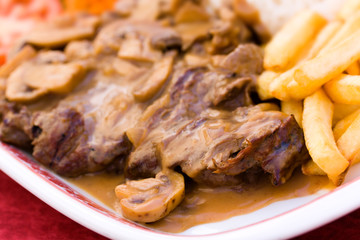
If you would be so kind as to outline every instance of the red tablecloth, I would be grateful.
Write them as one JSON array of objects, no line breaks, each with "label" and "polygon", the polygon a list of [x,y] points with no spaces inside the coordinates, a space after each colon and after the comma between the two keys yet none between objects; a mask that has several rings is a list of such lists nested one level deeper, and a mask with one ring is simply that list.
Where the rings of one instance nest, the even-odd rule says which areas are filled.
[{"label": "red tablecloth", "polygon": [[[19,185],[2,172],[0,170],[0,239],[12,240],[13,239],[34,239],[38,240],[45,239],[85,239],[90,240],[94,239],[99,240],[105,238],[78,224],[50,207]],[[297,240],[314,239],[360,239],[360,208],[350,214],[325,226],[296,238]]]}]

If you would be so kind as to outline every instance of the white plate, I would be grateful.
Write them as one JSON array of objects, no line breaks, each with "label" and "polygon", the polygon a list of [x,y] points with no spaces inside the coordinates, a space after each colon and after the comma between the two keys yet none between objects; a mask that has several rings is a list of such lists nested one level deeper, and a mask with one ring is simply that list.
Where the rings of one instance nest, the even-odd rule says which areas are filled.
[{"label": "white plate", "polygon": [[353,167],[349,172],[343,185],[332,191],[321,191],[310,196],[277,202],[252,213],[235,217],[221,222],[201,225],[191,228],[180,234],[174,234],[164,233],[149,229],[125,219],[119,214],[110,209],[80,189],[49,171],[22,152],[13,147],[0,143],[0,169],[28,190],[48,204],[68,217],[88,228],[100,234],[113,239],[213,239],[278,239],[291,238],[316,228],[340,217],[360,207],[360,164]]}]

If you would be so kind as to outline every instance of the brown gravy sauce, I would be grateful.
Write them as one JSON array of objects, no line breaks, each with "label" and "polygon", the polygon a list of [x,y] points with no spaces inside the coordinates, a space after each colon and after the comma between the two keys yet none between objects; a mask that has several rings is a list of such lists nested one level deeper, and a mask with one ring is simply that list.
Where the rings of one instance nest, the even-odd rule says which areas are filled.
[{"label": "brown gravy sauce", "polygon": [[[227,187],[217,188],[195,185],[188,187],[185,198],[179,206],[165,218],[157,222],[143,225],[151,228],[166,232],[177,233],[184,231],[189,228],[201,224],[215,222],[227,219],[231,217],[252,212],[264,207],[274,202],[299,197],[310,195],[322,189],[333,189],[334,187],[326,177],[316,176],[305,176],[298,170],[294,175],[286,184],[276,187],[272,186],[268,181],[262,180],[254,186],[241,188]],[[70,182],[89,193],[109,207],[115,210],[119,209],[118,202],[113,189],[119,184],[124,183],[124,177],[118,175],[101,173],[99,174],[82,176],[74,179],[66,179]]]}]

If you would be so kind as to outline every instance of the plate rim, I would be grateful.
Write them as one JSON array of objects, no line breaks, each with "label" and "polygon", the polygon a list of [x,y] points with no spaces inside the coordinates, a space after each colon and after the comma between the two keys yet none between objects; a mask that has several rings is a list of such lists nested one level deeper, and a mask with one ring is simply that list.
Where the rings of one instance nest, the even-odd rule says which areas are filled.
[{"label": "plate rim", "polygon": [[[113,213],[79,193],[61,180],[61,177],[44,168],[40,163],[32,160],[15,147],[4,143],[0,142],[0,169],[6,174],[44,202],[66,216],[91,230],[111,239],[134,239],[134,237],[145,237],[148,239],[175,239],[184,238],[189,239],[193,238],[200,239],[216,239],[226,237],[226,239],[253,238],[261,238],[263,232],[274,233],[268,238],[275,239],[292,238],[317,228],[345,215],[360,207],[360,199],[348,197],[354,189],[360,191],[360,175],[350,181],[335,189],[306,203],[292,209],[263,220],[250,224],[221,232],[202,235],[181,235],[163,232],[148,228],[123,218],[119,215]],[[343,207],[332,208],[332,211],[323,211],[320,209],[328,209],[339,204]],[[308,221],[295,221],[299,216],[306,217]],[[104,221],[105,225],[97,224]],[[70,210],[76,206],[76,211]],[[48,178],[53,175],[54,180]],[[73,193],[68,193],[69,188]],[[59,185],[60,181],[64,186]],[[283,231],[273,231],[277,229]],[[286,228],[283,227],[286,222]],[[33,181],[25,181],[30,179]]]}]

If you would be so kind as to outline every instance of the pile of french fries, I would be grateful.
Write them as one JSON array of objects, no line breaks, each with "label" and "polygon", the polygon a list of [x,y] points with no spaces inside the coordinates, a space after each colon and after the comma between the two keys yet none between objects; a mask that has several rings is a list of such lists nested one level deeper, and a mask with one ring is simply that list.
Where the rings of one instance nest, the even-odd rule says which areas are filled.
[{"label": "pile of french fries", "polygon": [[307,175],[327,175],[336,186],[341,184],[349,167],[353,164],[360,162],[360,0],[347,0],[334,21],[329,21],[314,11],[306,10],[299,13],[282,28],[265,47],[265,53],[264,64],[265,70],[258,80],[257,88],[261,99],[266,100],[274,97],[281,100],[281,107],[283,112],[293,115],[304,131],[305,142],[312,160],[302,166],[303,173]]}]

